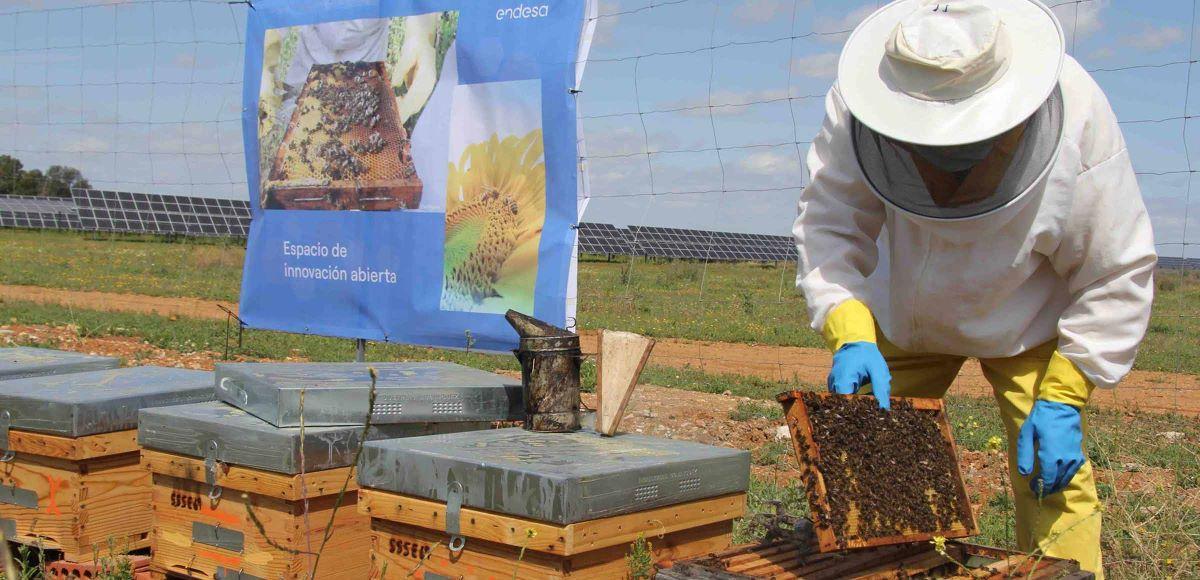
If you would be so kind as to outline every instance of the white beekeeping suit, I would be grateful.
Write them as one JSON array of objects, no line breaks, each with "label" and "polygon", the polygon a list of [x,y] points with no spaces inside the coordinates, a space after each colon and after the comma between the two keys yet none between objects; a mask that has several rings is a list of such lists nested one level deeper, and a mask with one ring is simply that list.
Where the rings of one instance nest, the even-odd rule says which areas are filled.
[{"label": "white beekeeping suit", "polygon": [[1156,256],[1151,226],[1119,125],[1101,89],[1076,61],[1065,55],[1062,28],[1051,11],[1037,0],[899,0],[879,9],[855,28],[842,52],[837,82],[826,98],[826,119],[806,158],[813,179],[801,195],[794,231],[799,254],[798,284],[804,291],[814,327],[824,334],[834,354],[828,385],[832,393],[851,394],[869,387],[886,409],[891,394],[913,397],[943,397],[967,357],[977,357],[992,388],[1007,433],[1019,548],[1074,560],[1102,578],[1100,505],[1085,449],[1082,413],[1095,386],[1112,388],[1129,372],[1149,322]]},{"label": "white beekeeping suit", "polygon": [[360,19],[345,21],[331,22],[299,27],[296,51],[284,80],[288,89],[280,115],[284,122],[291,117],[296,101],[313,64],[329,64],[346,61],[383,61],[387,58],[389,19]]}]

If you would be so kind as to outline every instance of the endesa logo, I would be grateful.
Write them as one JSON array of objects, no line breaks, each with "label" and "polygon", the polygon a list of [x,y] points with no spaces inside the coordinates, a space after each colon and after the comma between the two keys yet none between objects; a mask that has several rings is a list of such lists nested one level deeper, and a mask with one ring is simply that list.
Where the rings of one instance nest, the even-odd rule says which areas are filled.
[{"label": "endesa logo", "polygon": [[538,18],[542,18],[548,16],[550,10],[549,6],[545,4],[539,5],[528,5],[520,4],[515,7],[510,8],[498,9],[496,13],[496,21],[507,20]]}]

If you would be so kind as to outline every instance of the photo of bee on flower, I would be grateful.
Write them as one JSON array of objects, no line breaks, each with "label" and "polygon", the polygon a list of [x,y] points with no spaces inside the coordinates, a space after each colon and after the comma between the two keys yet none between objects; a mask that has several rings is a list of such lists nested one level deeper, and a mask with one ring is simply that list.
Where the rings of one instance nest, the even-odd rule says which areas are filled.
[{"label": "photo of bee on flower", "polygon": [[[501,313],[511,309],[533,313],[541,239],[547,211],[547,188],[541,109],[541,82],[535,79],[468,84],[454,87],[447,179],[443,280],[440,308],[447,311]],[[486,118],[486,123],[471,121]]]},{"label": "photo of bee on flower", "polygon": [[396,18],[341,21],[267,31],[264,41],[264,61],[259,113],[261,204],[264,209],[350,210],[400,210],[420,207],[423,184],[413,160],[411,139],[423,110],[436,88],[446,56],[456,37],[458,12],[443,12]]}]

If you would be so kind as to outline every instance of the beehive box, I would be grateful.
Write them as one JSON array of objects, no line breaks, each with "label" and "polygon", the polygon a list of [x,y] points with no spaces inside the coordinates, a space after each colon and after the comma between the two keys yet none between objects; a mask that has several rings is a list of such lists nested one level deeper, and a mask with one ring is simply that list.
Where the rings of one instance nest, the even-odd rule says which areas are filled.
[{"label": "beehive box", "polygon": [[264,192],[264,207],[277,209],[356,210],[416,209],[420,204],[422,184],[413,165],[409,136],[400,121],[388,72],[383,62],[344,62],[313,65],[299,96],[281,145],[275,156]]},{"label": "beehive box", "polygon": [[[215,402],[142,411],[138,435],[143,448],[143,461],[153,475],[153,566],[156,571],[207,579],[231,577],[238,572],[252,578],[307,578],[312,558],[332,520],[333,532],[315,576],[324,579],[365,579],[369,564],[369,520],[355,510],[358,489],[350,467],[363,434],[363,425],[292,428],[277,428],[231,405]],[[490,421],[441,423],[384,424],[372,428],[367,438],[401,437],[490,428]],[[349,477],[349,485],[339,504],[338,495]]]},{"label": "beehive box", "polygon": [[820,550],[825,552],[925,540],[935,537],[958,538],[978,533],[957,460],[957,454],[941,399],[892,398],[891,411],[880,410],[874,397],[794,391],[780,395],[800,468]]},{"label": "beehive box", "polygon": [[743,451],[629,434],[603,438],[594,432],[536,433],[516,428],[483,432],[371,442],[365,448],[359,468],[361,512],[371,516],[372,577],[402,578],[411,573],[454,578],[607,578],[623,576],[630,546],[641,534],[651,541],[655,560],[689,557],[725,548],[729,544],[733,520],[743,515],[749,474],[749,454]]},{"label": "beehive box", "polygon": [[0,348],[0,380],[6,380],[99,370],[111,369],[119,366],[119,358],[96,356],[66,351],[27,347]]},{"label": "beehive box", "polygon": [[825,580],[848,579],[897,580],[922,577],[962,580],[1003,580],[1011,578],[1027,578],[1031,580],[1087,580],[1095,577],[1090,573],[1080,571],[1077,562],[1044,556],[1030,555],[965,543],[951,540],[946,543],[945,552],[967,568],[962,568],[941,554],[928,542],[894,545],[833,553],[816,553],[813,546],[802,546],[786,541],[740,546],[715,554],[680,562],[657,572],[656,580],[731,580],[761,578],[776,580]]},{"label": "beehive box", "polygon": [[145,507],[150,501],[149,474],[140,467],[136,434],[137,413],[140,408],[212,400],[212,375],[206,372],[155,367],[136,367],[0,381],[0,448],[5,450],[0,468],[0,525],[8,538],[24,543],[62,551],[67,560],[83,562],[92,560],[97,552],[106,556],[111,545],[120,551],[148,547],[151,518]]},{"label": "beehive box", "polygon": [[295,427],[300,425],[302,391],[305,399],[304,422],[309,426],[363,424],[367,413],[372,382],[368,367],[376,370],[373,424],[427,422],[482,421],[507,421],[523,419],[523,391],[518,380],[448,362],[403,362],[399,363],[245,363],[218,364],[216,370],[218,399],[243,409],[278,427]]}]

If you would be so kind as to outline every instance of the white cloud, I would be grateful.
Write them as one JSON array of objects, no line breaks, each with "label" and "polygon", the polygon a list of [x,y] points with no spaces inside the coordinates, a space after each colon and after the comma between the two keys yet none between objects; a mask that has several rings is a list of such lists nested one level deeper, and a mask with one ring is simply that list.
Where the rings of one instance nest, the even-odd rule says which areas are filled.
[{"label": "white cloud", "polygon": [[[837,18],[825,16],[819,17],[814,21],[813,30],[816,32],[827,33],[820,37],[829,42],[840,43],[844,41],[849,31],[855,28],[861,21],[878,9],[875,3],[871,2],[858,7]],[[828,33],[847,31],[847,34],[828,34]]]},{"label": "white cloud", "polygon": [[592,39],[592,46],[605,46],[613,43],[614,35],[620,16],[606,16],[597,20],[595,29]]},{"label": "white cloud", "polygon": [[1120,42],[1124,45],[1148,51],[1156,51],[1181,42],[1186,39],[1184,29],[1178,26],[1168,26],[1156,27],[1145,23],[1140,32],[1122,36]]},{"label": "white cloud", "polygon": [[731,9],[733,20],[738,22],[751,25],[764,24],[778,18],[789,18],[792,10],[792,4],[781,0],[744,0]]},{"label": "white cloud", "polygon": [[822,53],[804,56],[795,58],[792,63],[792,72],[806,77],[819,78],[831,78],[836,76],[839,56],[837,52]]},{"label": "white cloud", "polygon": [[1089,53],[1089,58],[1093,60],[1102,60],[1111,58],[1116,55],[1116,51],[1111,47],[1102,47],[1094,50]]},{"label": "white cloud", "polygon": [[1068,47],[1073,46],[1077,40],[1081,40],[1087,38],[1103,29],[1104,25],[1101,14],[1108,4],[1107,0],[1093,0],[1085,2],[1067,3],[1056,6],[1053,10],[1059,19],[1064,29]]},{"label": "white cloud", "polygon": [[747,107],[735,106],[751,103],[759,103],[787,98],[787,92],[784,88],[772,89],[739,91],[724,89],[712,91],[711,101],[705,93],[696,97],[679,100],[668,104],[663,108],[676,109],[686,109],[680,113],[689,116],[701,116],[706,117],[710,114],[709,103],[713,105],[710,113],[714,116],[736,116],[742,114]]},{"label": "white cloud", "polygon": [[739,161],[739,167],[748,173],[756,175],[770,176],[791,171],[795,165],[795,155],[786,155],[781,152],[772,150],[765,150],[748,155]]},{"label": "white cloud", "polygon": [[620,19],[620,15],[602,16],[606,14],[612,14],[621,10],[621,5],[617,2],[606,0],[600,0],[597,14],[603,15],[596,20],[596,26],[593,34],[592,41],[592,46],[604,46],[612,43],[614,36],[614,32]]},{"label": "white cloud", "polygon": [[641,132],[631,127],[620,127],[615,129],[595,131],[584,131],[585,142],[588,155],[618,155],[644,153],[645,138]]},{"label": "white cloud", "polygon": [[172,58],[172,64],[182,68],[194,68],[197,64],[196,59],[194,54],[184,52],[180,52]]}]

